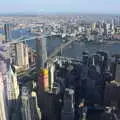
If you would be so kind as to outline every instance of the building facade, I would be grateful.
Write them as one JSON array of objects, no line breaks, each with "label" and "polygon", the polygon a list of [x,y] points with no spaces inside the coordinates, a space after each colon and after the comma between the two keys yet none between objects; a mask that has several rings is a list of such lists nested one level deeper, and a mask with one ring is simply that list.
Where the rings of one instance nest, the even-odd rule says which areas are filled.
[{"label": "building facade", "polygon": [[4,85],[3,76],[1,72],[0,73],[0,120],[8,120],[8,114],[6,102],[5,93]]}]

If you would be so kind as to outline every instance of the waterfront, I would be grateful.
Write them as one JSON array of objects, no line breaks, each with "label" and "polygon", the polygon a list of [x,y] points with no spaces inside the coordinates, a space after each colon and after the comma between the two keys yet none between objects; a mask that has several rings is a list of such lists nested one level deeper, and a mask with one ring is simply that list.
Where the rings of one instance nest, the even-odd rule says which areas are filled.
[{"label": "waterfront", "polygon": [[[72,18],[66,19],[54,21],[54,16],[51,23],[48,16],[48,22],[41,23],[41,21],[33,23],[34,22],[28,23],[28,19],[26,16],[27,23],[21,24],[20,23],[15,25],[14,28],[11,28],[11,24],[3,24],[2,27],[3,31],[0,31],[1,39],[1,50],[0,62],[1,68],[6,68],[0,70],[2,73],[0,77],[4,76],[6,78],[5,83],[0,89],[5,91],[8,95],[4,101],[11,101],[11,98],[16,101],[16,104],[9,104],[11,107],[9,112],[3,112],[10,115],[10,119],[7,120],[19,120],[18,115],[20,112],[20,120],[84,120],[104,120],[104,118],[100,119],[104,113],[107,117],[106,110],[107,105],[112,110],[114,106],[116,111],[120,103],[120,96],[118,96],[116,91],[119,91],[120,70],[119,59],[115,56],[111,58],[110,56],[113,54],[119,54],[120,48],[120,24],[117,23],[117,27],[115,23],[108,22],[104,22],[100,21],[95,23],[92,23],[89,20],[83,21],[78,18]],[[89,54],[83,57],[83,52],[85,53],[86,50]],[[8,89],[2,89],[8,86],[11,91],[10,94]],[[95,55],[96,51],[103,51]],[[111,111],[110,115],[110,116],[115,113]],[[14,93],[16,97],[10,95]],[[6,54],[8,54],[8,58],[6,58]],[[3,105],[7,104],[3,101]],[[90,22],[90,23],[86,23],[86,21]],[[54,56],[60,56],[55,58]],[[115,103],[115,106],[111,103]],[[11,97],[9,100],[9,95]],[[3,97],[0,98],[3,100]],[[2,65],[4,62],[4,66]],[[9,106],[7,109],[9,110]]]},{"label": "waterfront", "polygon": [[[89,43],[91,44],[87,43],[78,41],[74,41],[76,42],[73,42],[68,46],[62,50],[62,56],[68,57],[72,57],[77,58],[81,57],[82,53],[82,52],[87,51],[94,54],[95,52],[99,50],[103,50],[107,52],[110,55],[115,54],[119,54],[120,48],[120,42],[116,42],[112,41],[114,42],[109,41],[107,45],[106,43],[104,44],[99,44]],[[64,43],[62,38],[58,37],[50,36],[52,37],[47,38],[47,52],[48,56],[59,46]],[[27,36],[31,37],[35,35],[33,33],[29,33],[29,29],[18,29],[20,30],[16,30],[12,31],[12,38],[15,39],[16,39],[22,36]],[[34,49],[36,49],[36,46],[35,39],[33,40],[27,41],[28,45]],[[2,31],[0,32],[1,34],[2,32]],[[110,43],[112,44],[109,44]]]},{"label": "waterfront", "polygon": [[[79,58],[81,57],[82,53],[82,52],[87,51],[92,54],[93,54],[97,51],[101,50],[107,52],[109,56],[110,55],[111,56],[113,54],[119,54],[120,48],[120,43],[106,44],[107,43],[103,44],[92,44],[94,43],[87,44],[89,43],[75,41],[75,42],[72,43],[62,50],[62,56],[68,57]],[[52,39],[53,38],[47,40],[47,48],[48,56],[60,45],[61,45],[63,40],[59,38],[54,38]],[[28,41],[28,43],[30,46],[31,47],[35,49],[35,40],[31,40],[33,41]]]},{"label": "waterfront", "polygon": [[76,57],[74,58],[81,57],[82,53],[82,52],[87,51],[92,54],[93,54],[97,51],[101,50],[107,52],[109,56],[110,55],[111,56],[113,54],[119,54],[120,48],[120,43],[115,43],[110,45],[106,44],[94,45],[96,44],[87,44],[83,42],[75,42],[73,43],[69,46],[64,49],[63,52],[63,56],[72,57]]}]

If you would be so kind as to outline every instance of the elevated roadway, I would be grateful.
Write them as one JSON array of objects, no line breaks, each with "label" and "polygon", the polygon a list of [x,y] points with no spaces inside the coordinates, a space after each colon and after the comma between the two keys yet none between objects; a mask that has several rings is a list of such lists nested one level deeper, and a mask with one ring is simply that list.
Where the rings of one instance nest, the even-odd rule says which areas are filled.
[{"label": "elevated roadway", "polygon": [[[48,59],[50,59],[54,57],[55,56],[57,56],[60,51],[69,45],[76,40],[74,39],[76,38],[70,38],[72,39],[66,42],[67,43],[62,44],[56,48],[54,52],[49,56],[48,55]],[[24,37],[21,37],[17,39],[13,40],[10,42],[8,43],[11,44],[17,43],[24,42],[37,39],[37,36],[30,37],[26,36],[22,36]],[[52,35],[43,35],[40,37],[47,37]],[[38,35],[38,37],[39,37],[39,36]]]},{"label": "elevated roadway", "polygon": [[54,52],[47,58],[50,59],[54,57],[63,49],[69,45],[76,40],[73,40],[75,39],[71,40],[65,43],[60,45],[60,46],[56,48]]}]

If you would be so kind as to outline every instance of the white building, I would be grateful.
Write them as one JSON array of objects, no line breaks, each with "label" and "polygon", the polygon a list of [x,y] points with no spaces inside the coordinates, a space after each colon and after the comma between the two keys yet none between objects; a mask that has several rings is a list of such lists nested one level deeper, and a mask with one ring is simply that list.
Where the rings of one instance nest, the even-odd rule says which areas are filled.
[{"label": "white building", "polygon": [[[8,101],[17,100],[19,95],[19,86],[17,80],[17,76],[15,72],[14,73],[12,69],[10,65],[8,72],[7,73],[6,79],[7,87],[7,93]],[[10,104],[11,104],[11,103],[10,102]]]},{"label": "white building", "polygon": [[16,43],[16,65],[19,66],[24,66],[29,67],[29,63],[28,50],[28,46],[22,43],[18,43],[17,45]]},{"label": "white building", "polygon": [[0,120],[8,120],[8,114],[6,100],[5,95],[5,91],[4,86],[2,73],[0,71]]}]

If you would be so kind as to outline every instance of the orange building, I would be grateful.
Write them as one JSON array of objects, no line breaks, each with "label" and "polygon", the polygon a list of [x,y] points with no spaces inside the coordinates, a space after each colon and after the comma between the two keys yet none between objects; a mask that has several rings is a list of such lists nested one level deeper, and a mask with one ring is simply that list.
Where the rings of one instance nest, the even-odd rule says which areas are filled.
[{"label": "orange building", "polygon": [[40,70],[40,74],[38,78],[38,87],[43,90],[46,91],[49,89],[49,80],[48,76],[49,72],[48,69],[44,69],[46,68]]}]

